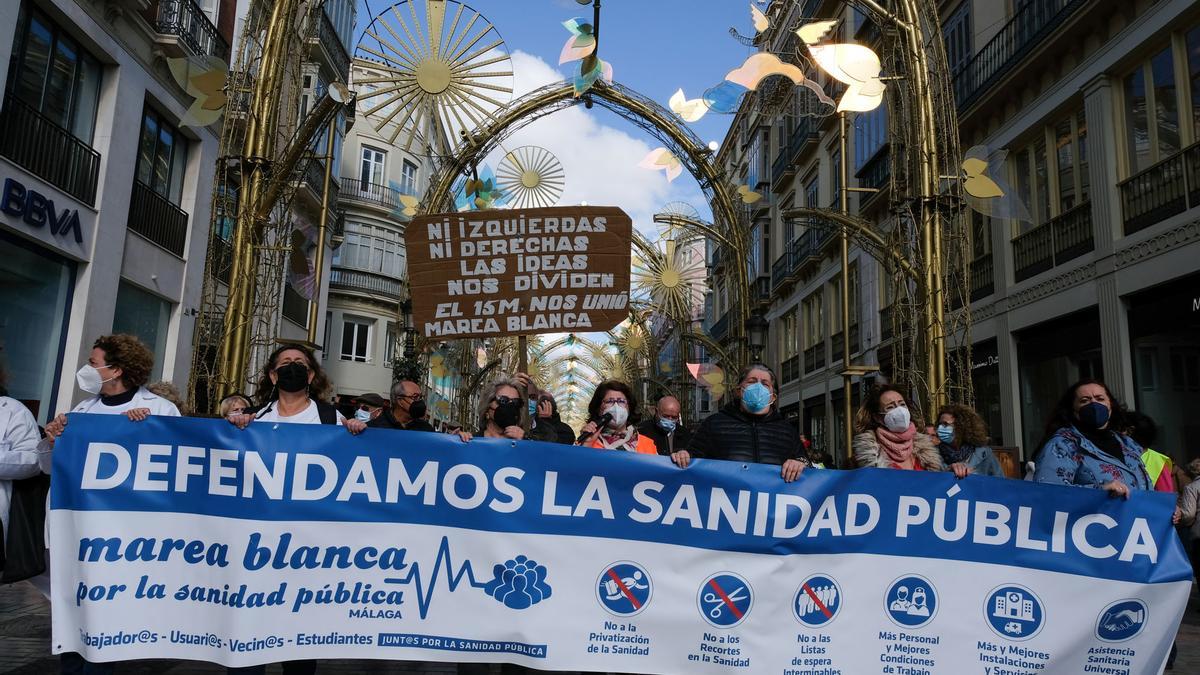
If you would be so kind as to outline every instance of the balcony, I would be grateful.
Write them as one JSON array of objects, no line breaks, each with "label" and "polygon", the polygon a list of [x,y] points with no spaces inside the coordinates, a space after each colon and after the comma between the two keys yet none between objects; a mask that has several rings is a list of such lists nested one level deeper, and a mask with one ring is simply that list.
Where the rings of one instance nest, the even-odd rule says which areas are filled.
[{"label": "balcony", "polygon": [[1094,246],[1090,202],[1086,201],[1051,220],[1013,239],[1012,244],[1014,260],[1015,280],[1022,281],[1093,250]]},{"label": "balcony", "polygon": [[400,208],[399,198],[403,193],[389,186],[366,182],[355,178],[343,177],[341,183],[340,200],[345,201],[354,201],[379,207],[392,211]]},{"label": "balcony", "polygon": [[1157,163],[1119,184],[1124,222],[1124,233],[1128,235],[1146,228],[1164,219],[1181,213],[1190,207],[1200,206],[1200,143],[1197,143]]},{"label": "balcony", "polygon": [[960,110],[964,110],[977,100],[982,93],[989,90],[997,81],[1011,71],[1035,50],[1038,45],[1076,11],[1086,4],[1088,0],[1030,0],[1017,9],[1014,15],[954,78],[953,85],[956,101]]},{"label": "balcony", "polygon": [[970,267],[970,301],[975,302],[994,293],[994,265],[992,255],[989,253],[972,261]]},{"label": "balcony", "polygon": [[[192,54],[202,56],[216,56],[228,62],[230,55],[230,47],[204,12],[194,0],[157,0],[146,12],[145,16],[160,35],[166,36],[167,40],[159,40],[168,56],[180,57]],[[180,48],[180,44],[185,45],[187,50]]]},{"label": "balcony", "polygon": [[788,247],[785,246],[784,252],[780,255],[772,265],[771,273],[772,293],[777,295],[788,282],[791,268]]},{"label": "balcony", "polygon": [[804,373],[810,373],[823,368],[826,364],[825,344],[823,340],[805,350],[803,355],[804,361]]},{"label": "balcony", "polygon": [[719,342],[723,341],[728,334],[729,330],[730,318],[731,312],[727,312],[715,321],[710,328],[710,337]]},{"label": "balcony", "polygon": [[95,203],[100,160],[100,155],[87,144],[43,115],[34,108],[12,96],[7,96],[0,117],[0,153],[22,167],[90,207]]},{"label": "balcony", "polygon": [[816,142],[818,137],[816,128],[811,117],[802,116],[796,121],[797,126],[792,131],[785,146],[781,148],[772,164],[771,173],[771,185],[777,189],[784,180],[794,177],[795,173],[795,161],[803,148],[810,142]]},{"label": "balcony", "polygon": [[127,224],[128,229],[140,235],[178,257],[183,257],[187,236],[188,214],[177,206],[145,184],[135,179],[133,186]]},{"label": "balcony", "polygon": [[800,355],[798,354],[786,359],[782,362],[780,375],[781,379],[781,383],[785,384],[800,378]]},{"label": "balcony", "polygon": [[336,267],[331,270],[329,285],[330,290],[336,289],[360,292],[397,301],[403,299],[403,284],[400,280],[387,276],[365,271]]},{"label": "balcony", "polygon": [[321,18],[315,39],[327,56],[328,60],[334,71],[340,78],[341,83],[349,83],[350,57],[328,15],[324,11],[320,11]]}]

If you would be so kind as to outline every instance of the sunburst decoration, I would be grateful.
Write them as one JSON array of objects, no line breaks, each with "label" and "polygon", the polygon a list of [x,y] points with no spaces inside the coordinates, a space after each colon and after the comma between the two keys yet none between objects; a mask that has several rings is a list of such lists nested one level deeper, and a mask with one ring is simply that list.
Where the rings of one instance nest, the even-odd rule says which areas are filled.
[{"label": "sunburst decoration", "polygon": [[497,183],[502,193],[510,197],[510,203],[513,208],[548,207],[556,204],[565,187],[565,173],[557,157],[545,148],[530,145],[518,147],[505,155],[496,172]]},{"label": "sunburst decoration", "polygon": [[[636,290],[649,295],[654,309],[675,321],[684,322],[690,320],[696,308],[702,306],[706,289],[705,283],[706,271],[703,256],[695,255],[688,244],[672,239],[667,239],[654,244],[643,240],[636,248],[638,252],[634,257],[632,280]],[[640,234],[635,233],[634,237],[641,238]]]},{"label": "sunburst decoration", "polygon": [[365,30],[356,49],[356,56],[373,61],[383,75],[356,80],[357,85],[377,85],[377,90],[359,93],[366,102],[363,115],[371,115],[390,106],[391,113],[374,121],[378,132],[394,122],[395,128],[386,136],[393,145],[402,131],[407,134],[404,149],[410,152],[413,139],[431,129],[436,152],[447,155],[463,133],[470,132],[511,100],[513,77],[511,61],[497,29],[479,12],[456,0],[403,0],[377,14]]},{"label": "sunburst decoration", "polygon": [[[699,220],[700,215],[697,209],[689,203],[681,201],[675,201],[667,203],[660,211],[660,215],[676,216],[689,220]],[[686,227],[682,222],[673,219],[660,225],[660,236],[664,239],[676,239]]]}]

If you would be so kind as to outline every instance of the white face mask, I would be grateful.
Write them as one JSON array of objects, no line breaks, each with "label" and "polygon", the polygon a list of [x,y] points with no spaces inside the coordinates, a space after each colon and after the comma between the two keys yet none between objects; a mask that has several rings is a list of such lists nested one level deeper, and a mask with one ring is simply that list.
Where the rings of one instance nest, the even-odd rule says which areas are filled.
[{"label": "white face mask", "polygon": [[625,406],[619,405],[612,405],[604,411],[612,416],[612,420],[608,426],[614,429],[619,429],[625,426],[628,419],[628,410]]},{"label": "white face mask", "polygon": [[90,364],[84,364],[76,373],[77,384],[80,389],[86,392],[94,395],[98,395],[102,388],[103,384],[116,378],[103,379],[98,369]]},{"label": "white face mask", "polygon": [[907,430],[911,422],[911,418],[909,410],[905,406],[900,406],[892,409],[885,414],[883,422],[886,427],[892,432],[899,433]]}]

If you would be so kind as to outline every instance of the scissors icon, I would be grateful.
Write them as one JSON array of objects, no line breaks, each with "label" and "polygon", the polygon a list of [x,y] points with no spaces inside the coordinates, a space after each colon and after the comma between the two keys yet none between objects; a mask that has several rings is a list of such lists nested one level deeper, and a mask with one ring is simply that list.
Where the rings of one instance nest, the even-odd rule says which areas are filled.
[{"label": "scissors icon", "polygon": [[[702,601],[712,606],[709,612],[709,616],[714,619],[719,619],[722,615],[724,611],[725,599],[712,592],[703,594]],[[749,597],[745,594],[746,588],[743,586],[737,588],[734,592],[727,595],[726,597],[730,603],[741,601]]]}]

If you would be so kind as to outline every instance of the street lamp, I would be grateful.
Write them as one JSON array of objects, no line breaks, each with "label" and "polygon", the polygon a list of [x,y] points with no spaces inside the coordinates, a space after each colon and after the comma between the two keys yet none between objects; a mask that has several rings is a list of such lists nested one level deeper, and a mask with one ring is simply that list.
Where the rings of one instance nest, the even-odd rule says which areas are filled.
[{"label": "street lamp", "polygon": [[405,341],[403,355],[406,360],[411,360],[415,353],[415,327],[413,326],[412,309],[412,302],[409,297],[400,302],[399,306],[405,334]]},{"label": "street lamp", "polygon": [[761,313],[755,312],[748,317],[744,322],[745,333],[747,337],[750,356],[752,362],[758,362],[761,358],[765,346],[767,333],[769,327],[769,323]]}]

